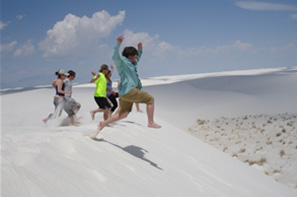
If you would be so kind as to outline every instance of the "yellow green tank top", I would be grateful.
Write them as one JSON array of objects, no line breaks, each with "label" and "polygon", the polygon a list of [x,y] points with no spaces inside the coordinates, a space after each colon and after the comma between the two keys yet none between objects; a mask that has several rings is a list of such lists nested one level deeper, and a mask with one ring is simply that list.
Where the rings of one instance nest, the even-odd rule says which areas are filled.
[{"label": "yellow green tank top", "polygon": [[[94,95],[96,97],[106,97],[106,95],[107,81],[104,74],[103,73],[99,73],[100,76],[99,79],[98,79],[94,82],[96,85],[96,89]],[[96,75],[93,77],[96,78]]]}]

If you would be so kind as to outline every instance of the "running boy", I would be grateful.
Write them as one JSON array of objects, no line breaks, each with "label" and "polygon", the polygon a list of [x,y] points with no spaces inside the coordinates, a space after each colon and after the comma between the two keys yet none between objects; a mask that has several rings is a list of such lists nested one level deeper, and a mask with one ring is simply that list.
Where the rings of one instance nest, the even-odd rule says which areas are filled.
[{"label": "running boy", "polygon": [[96,85],[96,89],[94,95],[95,102],[96,102],[99,108],[91,111],[90,112],[92,119],[93,120],[94,120],[96,112],[104,112],[104,120],[107,120],[110,115],[110,110],[111,106],[108,101],[106,97],[107,81],[105,77],[105,76],[109,70],[107,65],[103,64],[100,69],[98,74],[93,77],[90,82],[91,83],[95,83]]},{"label": "running boy", "polygon": [[[65,94],[64,98],[65,100],[64,109],[66,113],[67,113],[70,119],[71,124],[74,126],[78,126],[75,122],[74,116],[79,110],[81,106],[81,104],[72,98],[72,94]],[[65,87],[65,91],[73,92],[72,91],[72,82],[75,78],[76,77],[76,73],[72,70],[71,70],[69,71],[68,72],[69,75],[68,75],[67,79],[64,80]]]},{"label": "running boy", "polygon": [[151,95],[146,92],[142,91],[142,85],[138,76],[137,69],[137,65],[141,56],[143,47],[142,43],[138,43],[138,50],[133,47],[125,47],[122,53],[122,56],[120,56],[119,51],[120,46],[124,39],[124,36],[118,36],[116,45],[113,52],[112,58],[116,65],[121,81],[119,89],[120,105],[119,109],[119,113],[116,113],[105,121],[101,121],[98,128],[98,134],[103,128],[109,124],[122,119],[126,118],[132,110],[133,103],[144,103],[147,105],[148,127],[153,128],[161,128],[161,126],[155,123],[153,118],[154,114],[154,99]]}]

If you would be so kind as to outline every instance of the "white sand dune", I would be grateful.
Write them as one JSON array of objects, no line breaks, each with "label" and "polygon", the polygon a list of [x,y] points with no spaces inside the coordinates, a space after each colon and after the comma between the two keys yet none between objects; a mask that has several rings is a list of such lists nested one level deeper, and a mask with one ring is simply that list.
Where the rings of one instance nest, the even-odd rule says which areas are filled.
[{"label": "white sand dune", "polygon": [[[153,95],[156,101],[155,121],[163,127],[157,130],[147,128],[147,118],[145,113],[132,112],[128,118],[111,125],[103,130],[98,137],[104,139],[93,140],[83,135],[95,131],[99,122],[102,118],[102,114],[98,114],[93,122],[88,111],[97,107],[93,99],[94,86],[88,84],[76,85],[73,90],[73,97],[81,103],[82,107],[77,116],[81,127],[71,127],[65,113],[59,118],[43,124],[41,119],[47,116],[53,109],[52,100],[54,89],[40,89],[9,94],[1,95],[1,192],[2,196],[40,197],[45,196],[109,196],[178,196],[182,197],[199,196],[297,196],[296,188],[296,177],[290,185],[286,185],[274,180],[275,177],[265,175],[261,170],[255,169],[222,151],[214,144],[215,148],[185,132],[190,128],[200,133],[201,125],[196,125],[198,119],[205,120],[204,126],[211,136],[216,130],[215,120],[224,118],[228,120],[230,132],[226,132],[232,139],[232,125],[234,118],[252,115],[274,116],[278,114],[296,114],[297,98],[297,68],[283,68],[262,70],[161,77],[143,80],[144,89]],[[296,127],[290,126],[293,131],[289,134],[296,137]],[[290,124],[297,125],[296,119],[292,119]],[[275,157],[275,162],[284,158]],[[260,136],[251,134],[252,138],[256,138]],[[297,149],[290,149],[295,155]],[[145,105],[140,106],[145,112]],[[292,147],[297,142],[292,140]]]}]

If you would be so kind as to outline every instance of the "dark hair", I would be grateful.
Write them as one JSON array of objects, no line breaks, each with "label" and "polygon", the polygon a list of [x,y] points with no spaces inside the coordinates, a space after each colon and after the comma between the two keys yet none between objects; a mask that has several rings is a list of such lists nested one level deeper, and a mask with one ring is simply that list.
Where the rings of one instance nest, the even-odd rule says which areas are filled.
[{"label": "dark hair", "polygon": [[68,77],[73,76],[77,75],[76,74],[73,70],[70,70],[68,71],[69,75]]},{"label": "dark hair", "polygon": [[107,70],[109,71],[105,74],[106,79],[107,77],[111,72],[111,70]]},{"label": "dark hair", "polygon": [[129,56],[133,56],[138,55],[138,50],[137,52],[136,48],[132,47],[125,47],[122,53],[122,57],[123,56],[127,58],[129,58]]},{"label": "dark hair", "polygon": [[99,73],[100,72],[101,72],[106,69],[108,69],[108,65],[104,64],[100,67]]},{"label": "dark hair", "polygon": [[57,79],[60,79],[62,74],[59,74],[59,70],[55,72],[55,74],[57,77]]}]

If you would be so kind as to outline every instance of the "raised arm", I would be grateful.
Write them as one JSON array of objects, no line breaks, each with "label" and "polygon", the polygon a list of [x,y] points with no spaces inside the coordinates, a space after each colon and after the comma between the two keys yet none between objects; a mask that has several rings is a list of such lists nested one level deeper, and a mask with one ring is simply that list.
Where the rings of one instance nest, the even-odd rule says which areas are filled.
[{"label": "raised arm", "polygon": [[117,40],[116,47],[115,45],[112,57],[113,60],[117,66],[120,65],[122,60],[120,54],[119,55],[119,50],[120,46],[124,39],[125,38],[121,35],[119,36],[118,36],[116,40]]},{"label": "raised arm", "polygon": [[118,43],[122,43],[124,39],[123,35],[121,35],[117,37],[117,41]]},{"label": "raised arm", "polygon": [[93,77],[90,82],[90,83],[94,83],[96,80],[100,78],[100,74],[99,73]]},{"label": "raised arm", "polygon": [[143,46],[141,42],[139,42],[138,45],[138,50],[142,50],[143,48]]},{"label": "raised arm", "polygon": [[138,63],[138,61],[139,61],[142,54],[143,48],[143,46],[141,42],[139,42],[138,45],[138,55],[136,59]]},{"label": "raised arm", "polygon": [[112,65],[110,65],[110,71],[111,75],[112,75],[114,68],[114,66]]}]

